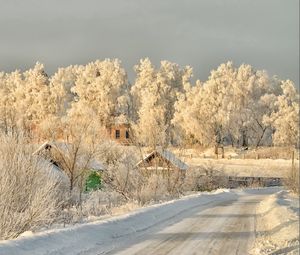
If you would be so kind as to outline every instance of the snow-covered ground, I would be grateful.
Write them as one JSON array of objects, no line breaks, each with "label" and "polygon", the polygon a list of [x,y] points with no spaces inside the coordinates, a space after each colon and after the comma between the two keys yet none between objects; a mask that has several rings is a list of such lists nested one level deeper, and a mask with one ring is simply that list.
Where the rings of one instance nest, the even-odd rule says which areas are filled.
[{"label": "snow-covered ground", "polygon": [[[209,167],[215,170],[222,171],[229,175],[238,176],[248,176],[271,177],[280,177],[285,178],[287,177],[292,166],[292,161],[290,160],[279,159],[275,160],[271,159],[261,159],[257,160],[253,159],[214,159],[192,158],[186,158],[185,161],[189,166],[194,167],[202,166]],[[295,160],[295,166],[299,165],[299,160]]]},{"label": "snow-covered ground", "polygon": [[[248,176],[271,177],[279,177],[286,178],[290,173],[292,165],[292,159],[285,159],[277,158],[279,159],[263,158],[258,159],[252,158],[243,158],[242,155],[244,153],[237,154],[235,150],[231,148],[226,147],[225,152],[225,158],[215,159],[214,151],[212,147],[202,152],[198,152],[197,150],[193,149],[178,150],[173,148],[172,150],[177,156],[191,167],[208,167],[215,170],[222,171],[228,175],[239,176]],[[299,164],[299,159],[296,158],[294,163],[297,167]]]},{"label": "snow-covered ground", "polygon": [[257,217],[256,228],[257,236],[254,249],[252,250],[252,254],[258,255],[273,254],[284,254],[299,255],[299,197],[286,191],[281,191],[275,194],[274,194],[261,202],[257,209],[257,213],[259,216]]},{"label": "snow-covered ground", "polygon": [[[252,189],[241,190],[219,190],[215,192],[195,194],[176,200],[139,209],[135,211],[122,216],[113,217],[107,220],[84,224],[64,229],[49,230],[44,232],[24,235],[15,240],[0,241],[0,255],[14,255],[73,254],[159,254],[218,254],[221,250],[223,255],[228,254],[247,254],[254,244],[256,230],[254,225],[261,226],[257,219],[256,208],[259,204],[258,214],[268,216],[269,210],[261,211],[270,207],[270,202],[265,202],[286,193],[276,193],[280,188]],[[256,251],[264,246],[264,242],[257,242]],[[288,200],[281,199],[281,206],[285,207]],[[260,233],[268,233],[267,229]],[[278,227],[274,221],[276,231]]]}]

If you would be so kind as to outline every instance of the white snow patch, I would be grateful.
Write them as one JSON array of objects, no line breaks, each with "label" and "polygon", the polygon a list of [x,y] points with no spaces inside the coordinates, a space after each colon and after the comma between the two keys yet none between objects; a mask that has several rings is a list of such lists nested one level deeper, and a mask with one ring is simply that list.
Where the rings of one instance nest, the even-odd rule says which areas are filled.
[{"label": "white snow patch", "polygon": [[27,231],[23,232],[20,236],[19,234],[18,238],[26,237],[30,237],[34,235],[35,234],[31,231]]}]

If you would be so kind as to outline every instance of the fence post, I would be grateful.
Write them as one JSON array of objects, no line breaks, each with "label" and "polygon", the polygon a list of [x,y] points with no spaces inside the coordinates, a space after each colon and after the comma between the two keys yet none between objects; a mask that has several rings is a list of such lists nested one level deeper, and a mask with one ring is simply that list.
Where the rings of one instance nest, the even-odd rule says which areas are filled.
[{"label": "fence post", "polygon": [[294,160],[295,162],[294,157],[295,159],[294,148],[292,151],[292,174],[291,178],[292,176],[292,181],[294,181],[296,177],[295,175],[295,171]]}]

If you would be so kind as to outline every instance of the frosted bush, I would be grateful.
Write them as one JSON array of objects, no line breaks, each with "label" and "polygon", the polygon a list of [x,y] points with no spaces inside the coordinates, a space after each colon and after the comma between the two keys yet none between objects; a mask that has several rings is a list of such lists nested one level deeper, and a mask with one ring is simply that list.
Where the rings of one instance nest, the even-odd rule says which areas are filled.
[{"label": "frosted bush", "polygon": [[185,177],[183,188],[184,191],[208,191],[219,188],[223,188],[228,187],[228,178],[224,172],[222,171],[217,171],[210,165],[194,168],[189,169]]},{"label": "frosted bush", "polygon": [[101,216],[106,215],[110,215],[114,213],[115,208],[119,208],[125,205],[129,201],[126,201],[122,195],[117,192],[111,191],[107,191],[97,190],[92,192],[83,194],[81,202],[76,204],[72,203],[74,205],[69,204],[69,206],[64,209],[61,219],[61,223],[66,224],[70,224],[81,223],[92,218]]},{"label": "frosted bush", "polygon": [[57,170],[53,169],[47,164],[39,158],[32,156],[31,152],[28,147],[23,143],[23,139],[4,136],[0,135],[0,141],[1,145],[0,150],[0,239],[5,239],[14,238],[26,231],[39,227],[53,223],[56,219],[59,213],[62,199],[62,185],[58,175],[52,172]]},{"label": "frosted bush", "polygon": [[152,202],[159,201],[163,201],[167,199],[168,197],[167,183],[167,179],[163,178],[159,175],[153,174],[147,179],[147,181],[141,189],[141,190],[138,195],[138,201],[142,204],[150,203]]},{"label": "frosted bush", "polygon": [[111,213],[111,209],[119,206],[125,202],[123,197],[119,194],[115,192],[106,192],[99,190],[97,191],[91,192],[87,198],[83,203],[82,205],[82,209],[83,215],[88,216],[98,216]]}]

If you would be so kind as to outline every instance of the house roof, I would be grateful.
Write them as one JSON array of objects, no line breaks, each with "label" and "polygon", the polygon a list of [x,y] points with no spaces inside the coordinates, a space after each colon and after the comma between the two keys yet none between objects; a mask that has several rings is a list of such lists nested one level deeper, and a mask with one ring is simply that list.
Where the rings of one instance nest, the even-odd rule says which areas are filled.
[{"label": "house roof", "polygon": [[[72,150],[71,145],[72,144],[62,143],[54,143],[46,141],[46,142],[41,145],[33,154],[35,155],[39,155],[45,150],[53,148],[61,153],[66,154]],[[102,171],[106,169],[105,165],[101,162],[95,159],[93,159],[89,161],[87,165],[87,168],[97,171]],[[78,159],[78,163],[79,162],[85,161],[83,157]]]},{"label": "house roof", "polygon": [[138,162],[137,166],[141,165],[142,163],[146,161],[150,158],[157,153],[160,156],[171,163],[173,166],[181,170],[185,170],[186,171],[189,167],[187,164],[182,161],[171,152],[170,151],[159,148],[155,150],[151,152],[151,153],[144,157],[144,159],[139,162]]},{"label": "house roof", "polygon": [[60,167],[56,165],[52,162],[43,158],[44,157],[37,155],[33,155],[36,157],[38,166],[49,174],[52,174],[48,176],[55,176],[53,177],[58,178],[61,180],[65,183],[69,183],[69,180],[67,176],[64,172]]}]

